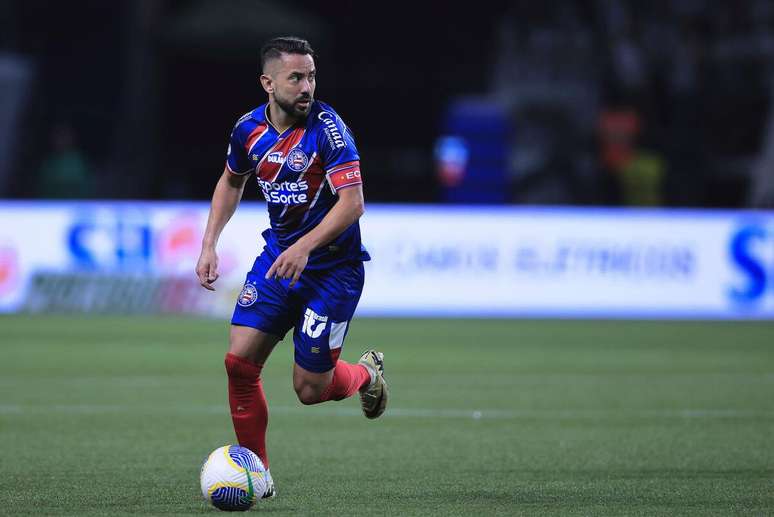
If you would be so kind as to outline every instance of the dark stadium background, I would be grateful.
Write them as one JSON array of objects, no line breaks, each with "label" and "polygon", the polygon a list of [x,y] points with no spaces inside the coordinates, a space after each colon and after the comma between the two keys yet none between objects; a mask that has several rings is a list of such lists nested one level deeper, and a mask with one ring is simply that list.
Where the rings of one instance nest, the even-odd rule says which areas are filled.
[{"label": "dark stadium background", "polygon": [[[312,2],[141,0],[59,2],[8,0],[0,4],[0,51],[22,58],[33,70],[8,173],[0,185],[3,197],[45,197],[34,181],[51,146],[53,127],[68,125],[96,177],[94,198],[207,199],[220,169],[227,137],[236,117],[266,100],[256,82],[257,50],[269,36],[291,33],[306,35],[318,52],[318,97],[332,104],[355,131],[365,166],[367,200],[394,202],[433,202],[441,200],[432,151],[450,101],[465,95],[506,96],[517,87],[546,88],[547,100],[537,100],[510,115],[516,147],[512,153],[506,202],[616,205],[627,202],[600,158],[598,116],[606,109],[629,106],[636,111],[641,129],[638,143],[664,160],[666,172],[659,204],[674,206],[770,206],[771,195],[755,194],[754,162],[763,150],[763,135],[770,116],[773,21],[770,1],[723,2],[695,1],[668,2],[484,2],[458,7],[436,2]],[[552,88],[562,79],[576,84],[592,98],[596,112],[581,118],[573,115],[590,97],[579,96],[551,104]],[[519,56],[508,56],[505,33],[523,46]],[[673,86],[674,78],[688,69],[695,84]],[[540,163],[528,171],[519,159],[539,155]],[[690,56],[682,68],[672,55]],[[519,71],[504,79],[501,72],[509,67]],[[577,46],[568,35],[578,35],[585,44]]]},{"label": "dark stadium background", "polygon": [[228,135],[237,117],[266,100],[257,80],[257,51],[265,40],[276,35],[299,34],[306,36],[318,52],[319,82],[317,97],[333,105],[355,130],[369,173],[368,199],[424,202],[434,198],[431,149],[441,111],[450,95],[479,91],[486,79],[492,22],[504,7],[468,11],[435,6],[392,3],[373,6],[362,2],[310,2],[80,1],[75,3],[12,1],[1,6],[0,49],[17,52],[33,61],[36,70],[32,106],[27,112],[14,182],[1,190],[13,196],[35,196],[30,174],[41,163],[52,122],[61,121],[72,124],[86,153],[99,169],[101,198],[207,198],[221,170]]}]

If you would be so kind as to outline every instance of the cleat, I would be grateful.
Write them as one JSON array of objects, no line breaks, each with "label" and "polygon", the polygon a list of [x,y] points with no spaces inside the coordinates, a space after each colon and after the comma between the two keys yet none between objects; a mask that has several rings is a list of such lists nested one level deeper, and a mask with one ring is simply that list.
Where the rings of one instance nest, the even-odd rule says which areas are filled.
[{"label": "cleat", "polygon": [[387,382],[384,378],[384,364],[383,360],[384,354],[373,350],[367,350],[361,357],[358,363],[366,367],[371,375],[371,382],[365,387],[360,390],[361,406],[364,414],[366,418],[373,419],[377,418],[383,414],[385,410],[389,395]]},{"label": "cleat", "polygon": [[269,470],[266,470],[266,483],[267,487],[264,493],[261,497],[261,499],[268,499],[272,498],[276,496],[276,491],[272,476],[271,475]]}]

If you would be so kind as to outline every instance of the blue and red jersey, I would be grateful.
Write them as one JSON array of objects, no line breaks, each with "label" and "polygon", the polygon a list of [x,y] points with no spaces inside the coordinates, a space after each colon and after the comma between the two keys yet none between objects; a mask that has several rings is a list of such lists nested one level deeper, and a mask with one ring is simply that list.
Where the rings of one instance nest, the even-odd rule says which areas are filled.
[{"label": "blue and red jersey", "polygon": [[[262,235],[266,242],[265,250],[275,258],[318,224],[336,203],[338,190],[362,184],[358,152],[350,130],[330,106],[315,100],[307,117],[280,134],[266,118],[267,103],[240,117],[231,135],[226,167],[234,174],[243,175],[255,172],[258,184],[267,202],[271,226]],[[363,261],[371,259],[361,242],[359,223],[356,221],[330,243],[311,252],[307,269],[324,269],[346,261]]]}]

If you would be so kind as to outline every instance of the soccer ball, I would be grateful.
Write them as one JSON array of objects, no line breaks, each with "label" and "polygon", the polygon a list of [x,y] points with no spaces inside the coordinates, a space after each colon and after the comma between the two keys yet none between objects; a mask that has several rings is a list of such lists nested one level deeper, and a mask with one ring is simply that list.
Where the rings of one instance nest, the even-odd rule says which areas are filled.
[{"label": "soccer ball", "polygon": [[200,485],[204,498],[218,509],[228,511],[244,511],[250,509],[263,495],[267,488],[266,475],[266,470],[258,456],[248,449],[240,446],[227,445],[217,449],[210,454],[202,466],[200,476]]}]

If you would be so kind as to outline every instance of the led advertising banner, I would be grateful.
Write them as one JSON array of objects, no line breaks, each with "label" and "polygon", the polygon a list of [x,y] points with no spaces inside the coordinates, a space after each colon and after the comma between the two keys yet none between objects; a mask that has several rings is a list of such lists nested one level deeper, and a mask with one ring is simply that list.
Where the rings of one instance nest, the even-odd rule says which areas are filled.
[{"label": "led advertising banner", "polygon": [[[423,316],[774,319],[774,212],[738,211],[535,208],[508,207],[369,205],[361,223],[364,243],[374,260],[366,264],[366,285],[357,313],[375,316]],[[269,225],[263,203],[244,202],[224,231],[218,246],[221,274],[215,294],[200,288],[193,273],[207,217],[208,203],[146,203],[124,202],[54,203],[0,202],[0,311],[155,312],[229,315],[246,273],[263,244],[260,232]]]}]

